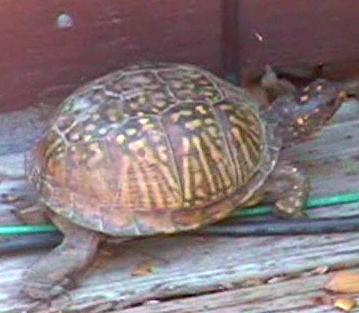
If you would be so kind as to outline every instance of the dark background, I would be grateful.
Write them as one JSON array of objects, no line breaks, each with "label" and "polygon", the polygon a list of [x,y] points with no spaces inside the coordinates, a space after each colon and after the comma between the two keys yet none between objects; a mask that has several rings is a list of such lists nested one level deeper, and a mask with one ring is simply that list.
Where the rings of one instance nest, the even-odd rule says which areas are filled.
[{"label": "dark background", "polygon": [[[7,111],[42,102],[56,103],[82,83],[124,65],[142,60],[188,62],[202,66],[222,76],[239,79],[244,82],[263,69],[265,64],[291,69],[301,67],[313,70],[319,65],[348,64],[342,74],[352,71],[359,59],[359,0],[327,0],[323,1],[303,0],[187,0],[65,0],[0,0],[0,110]],[[59,26],[58,17],[66,13],[72,20],[62,19],[65,26]]]}]

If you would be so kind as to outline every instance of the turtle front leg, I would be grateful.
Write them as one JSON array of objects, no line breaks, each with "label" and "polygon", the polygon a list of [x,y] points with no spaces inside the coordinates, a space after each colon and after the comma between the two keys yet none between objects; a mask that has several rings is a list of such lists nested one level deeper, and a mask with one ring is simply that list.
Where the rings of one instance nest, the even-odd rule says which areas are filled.
[{"label": "turtle front leg", "polygon": [[22,208],[18,208],[11,211],[11,213],[15,215],[18,220],[25,224],[32,225],[40,224],[44,224],[49,222],[49,220],[46,215],[46,213],[47,209],[45,205],[39,202],[35,204],[34,205]]},{"label": "turtle front leg", "polygon": [[306,218],[307,216],[304,210],[306,202],[308,198],[310,188],[308,179],[300,168],[287,162],[280,161],[269,178],[268,182],[264,185],[264,199],[267,201],[275,201],[274,213],[279,217],[294,218]]},{"label": "turtle front leg", "polygon": [[75,276],[84,270],[92,261],[96,253],[101,235],[97,233],[80,227],[57,215],[50,216],[52,221],[61,231],[65,236],[62,244],[57,247],[33,266],[26,275],[23,290],[25,294],[34,299],[49,299],[64,293],[68,289],[74,286]]},{"label": "turtle front leg", "polygon": [[285,79],[280,79],[270,66],[266,66],[265,72],[261,79],[260,84],[261,86],[265,91],[266,92],[270,102],[271,102],[278,98],[282,96],[289,95],[294,95],[296,91],[296,87],[289,81]]}]

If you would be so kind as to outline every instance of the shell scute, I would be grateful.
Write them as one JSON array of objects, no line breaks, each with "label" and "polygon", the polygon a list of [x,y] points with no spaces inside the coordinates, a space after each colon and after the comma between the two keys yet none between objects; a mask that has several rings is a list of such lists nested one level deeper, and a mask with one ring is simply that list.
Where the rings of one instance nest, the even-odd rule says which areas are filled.
[{"label": "shell scute", "polygon": [[[224,139],[221,134],[221,129],[212,110],[210,105],[205,103],[187,103],[180,106],[176,106],[165,112],[162,118],[166,131],[168,137],[174,150],[174,155],[177,165],[183,191],[184,203],[185,207],[199,207],[205,205],[223,198],[233,190],[235,186],[232,162],[226,150],[226,144]],[[211,125],[205,125],[206,121],[211,121]]]},{"label": "shell scute", "polygon": [[158,75],[168,84],[168,87],[171,91],[175,98],[183,101],[189,100],[190,101],[196,101],[215,102],[223,100],[224,96],[223,91],[218,86],[218,85],[202,72],[195,68],[187,67],[180,67],[177,71],[169,70],[165,70],[159,71]]},{"label": "shell scute", "polygon": [[273,140],[271,128],[259,117],[257,105],[245,92],[194,66],[161,63],[132,66],[110,74],[86,84],[65,100],[44,136],[31,153],[28,159],[27,172],[45,202],[54,211],[85,227],[111,235],[124,236],[148,235],[158,233],[168,233],[196,228],[202,225],[225,217],[239,203],[257,190],[269,174],[274,165],[278,151],[269,151],[268,142],[273,146],[280,145]]}]

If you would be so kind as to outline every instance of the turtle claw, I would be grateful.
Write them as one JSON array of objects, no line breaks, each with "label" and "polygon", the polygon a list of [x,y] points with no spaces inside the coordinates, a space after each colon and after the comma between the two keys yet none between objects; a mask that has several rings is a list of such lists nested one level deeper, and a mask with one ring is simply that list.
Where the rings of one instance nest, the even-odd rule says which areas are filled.
[{"label": "turtle claw", "polygon": [[308,214],[304,211],[302,207],[293,209],[288,209],[287,207],[284,211],[283,208],[278,202],[280,201],[276,202],[276,207],[274,211],[275,215],[280,218],[290,219],[297,220],[305,220],[309,219],[309,218]]},{"label": "turtle claw", "polygon": [[304,220],[309,219],[309,214],[308,216],[307,212],[303,211],[297,211],[296,213],[291,216],[291,218],[299,220]]},{"label": "turtle claw", "polygon": [[32,281],[25,284],[22,291],[28,296],[33,299],[42,300],[49,300],[51,299],[67,293],[67,290],[71,288],[75,285],[74,281],[66,277],[63,281],[55,284],[51,284],[50,282],[40,282]]},{"label": "turtle claw", "polygon": [[304,197],[301,197],[295,194],[295,192],[291,192],[285,197],[276,201],[275,203],[275,207],[274,212],[278,217],[296,220],[304,220],[309,218],[308,214],[304,210],[305,204]]},{"label": "turtle claw", "polygon": [[45,210],[42,204],[40,203],[38,204],[18,209],[18,208],[10,210],[11,214],[12,214],[22,223],[30,225],[47,223],[48,221],[45,214]]},{"label": "turtle claw", "polygon": [[82,228],[71,223],[59,216],[50,214],[50,218],[53,222],[65,235],[61,244],[54,249],[47,255],[37,262],[28,272],[25,278],[25,283],[23,291],[26,295],[33,299],[49,300],[65,293],[76,285],[77,275],[82,273],[90,263],[95,255],[101,237],[96,233]]}]

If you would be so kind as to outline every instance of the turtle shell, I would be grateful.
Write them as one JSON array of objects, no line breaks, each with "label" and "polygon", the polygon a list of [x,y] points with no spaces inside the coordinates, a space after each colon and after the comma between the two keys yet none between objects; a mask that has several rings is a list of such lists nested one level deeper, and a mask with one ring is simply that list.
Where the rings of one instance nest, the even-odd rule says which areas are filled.
[{"label": "turtle shell", "polygon": [[143,64],[125,68],[95,80],[74,92],[60,107],[44,135],[27,156],[26,169],[29,177],[50,209],[78,224],[90,229],[114,236],[136,236],[189,230],[224,218],[236,207],[248,200],[261,186],[274,167],[280,143],[275,140],[272,129],[260,117],[257,103],[246,92],[195,66],[178,64]]}]

